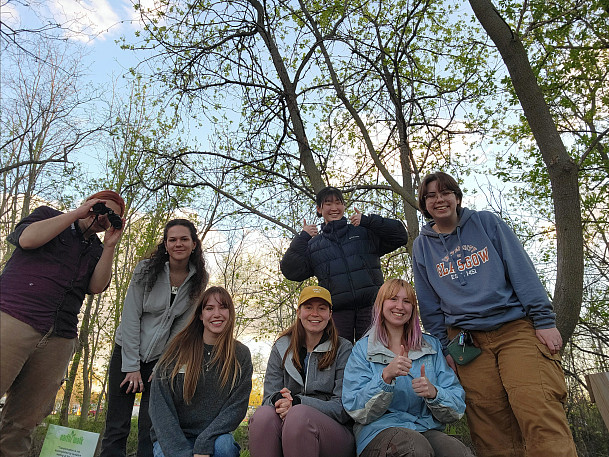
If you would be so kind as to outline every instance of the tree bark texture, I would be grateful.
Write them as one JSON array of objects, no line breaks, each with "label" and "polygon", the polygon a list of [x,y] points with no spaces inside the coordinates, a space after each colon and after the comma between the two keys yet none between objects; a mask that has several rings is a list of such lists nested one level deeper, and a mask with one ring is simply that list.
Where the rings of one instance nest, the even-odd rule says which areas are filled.
[{"label": "tree bark texture", "polygon": [[273,32],[266,21],[264,6],[256,0],[251,0],[250,3],[256,10],[258,15],[257,22],[257,30],[266,45],[277,73],[281,81],[283,87],[285,100],[291,121],[292,131],[297,142],[300,156],[300,161],[316,193],[326,186],[321,173],[314,159],[306,133],[304,124],[297,99],[296,86],[297,81],[293,82],[290,79],[288,70],[278,48],[273,35]]},{"label": "tree bark texture", "polygon": [[521,41],[502,18],[490,0],[468,0],[477,18],[499,51],[511,77],[512,83],[546,166],[551,183],[557,239],[557,273],[553,301],[557,319],[557,327],[566,341],[571,335],[578,321],[582,301],[583,287],[583,240],[577,165],[569,155],[561,139],[549,109],[531,66],[525,49]]}]

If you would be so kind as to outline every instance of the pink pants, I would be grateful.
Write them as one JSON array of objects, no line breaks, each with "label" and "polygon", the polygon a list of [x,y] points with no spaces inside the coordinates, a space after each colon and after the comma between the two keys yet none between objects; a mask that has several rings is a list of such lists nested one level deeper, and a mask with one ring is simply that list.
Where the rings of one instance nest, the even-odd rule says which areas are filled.
[{"label": "pink pants", "polygon": [[349,428],[339,423],[323,413],[309,406],[300,404],[292,407],[288,412],[283,422],[273,407],[268,405],[259,407],[249,422],[249,439],[250,453],[252,457],[355,457],[355,450],[354,437]]}]

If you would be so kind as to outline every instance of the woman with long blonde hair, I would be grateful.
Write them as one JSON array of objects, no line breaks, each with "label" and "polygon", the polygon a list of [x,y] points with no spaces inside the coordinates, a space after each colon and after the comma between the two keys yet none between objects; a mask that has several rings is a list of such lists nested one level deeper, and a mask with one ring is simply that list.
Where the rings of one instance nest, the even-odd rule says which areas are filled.
[{"label": "woman with long blonde hair", "polygon": [[252,365],[249,349],[234,338],[235,310],[232,298],[225,289],[217,286],[208,288],[201,296],[194,314],[185,328],[172,340],[156,367],[152,385],[150,404],[150,415],[153,427],[151,433],[155,457],[195,456],[234,457],[239,456],[239,448],[231,434],[245,417],[252,385]]},{"label": "woman with long blonde hair", "polygon": [[473,457],[471,451],[458,440],[443,433],[446,424],[458,420],[465,411],[464,392],[455,375],[443,356],[440,342],[435,338],[421,332],[415,291],[409,283],[401,279],[390,279],[381,286],[374,304],[373,324],[366,335],[356,343],[345,369],[342,399],[345,409],[356,422],[354,429],[357,446],[357,452],[360,457]]}]

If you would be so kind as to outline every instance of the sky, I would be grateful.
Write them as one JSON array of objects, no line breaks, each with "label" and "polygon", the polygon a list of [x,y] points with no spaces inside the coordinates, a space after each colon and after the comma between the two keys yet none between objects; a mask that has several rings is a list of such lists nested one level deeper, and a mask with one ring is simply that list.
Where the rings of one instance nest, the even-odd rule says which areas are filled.
[{"label": "sky", "polygon": [[[81,46],[85,54],[85,73],[93,83],[102,84],[119,77],[137,62],[130,52],[121,50],[116,41],[123,37],[131,39],[135,30],[140,26],[139,18],[130,0],[33,0],[27,3],[28,7],[15,0],[2,0],[1,16],[3,22],[16,29],[37,26],[41,24],[56,23],[68,26],[69,30],[61,34],[73,44]],[[145,0],[141,3],[152,3],[152,0]]]},{"label": "sky", "polygon": [[[83,64],[84,79],[103,90],[109,89],[116,80],[118,89],[126,87],[126,83],[121,83],[121,77],[132,67],[136,65],[141,55],[135,56],[132,52],[121,49],[117,41],[124,37],[128,41],[134,39],[134,33],[140,26],[139,17],[134,8],[131,0],[30,0],[25,7],[20,0],[1,0],[0,12],[3,23],[14,29],[37,28],[43,24],[56,23],[68,26],[70,30],[62,33],[62,37],[68,40],[67,44],[82,48],[84,53]],[[253,336],[245,334],[239,338],[246,344],[251,347],[253,352],[268,356],[272,341],[255,341]],[[141,0],[144,7],[152,5],[153,0]],[[213,264],[215,258],[209,254],[206,259]],[[93,153],[90,160],[94,160]]]},{"label": "sky", "polygon": [[[110,99],[112,90],[127,90],[127,81],[122,79],[122,75],[126,74],[130,67],[134,67],[142,57],[142,53],[135,54],[130,51],[122,50],[117,41],[124,37],[129,43],[135,40],[134,34],[141,26],[139,15],[133,5],[133,0],[29,0],[27,8],[22,0],[0,0],[3,2],[1,11],[2,21],[14,28],[37,26],[42,23],[54,22],[61,24],[67,24],[70,30],[64,34],[70,44],[81,46],[85,53],[83,61],[84,78],[101,89],[105,99]],[[89,168],[93,174],[98,162],[95,149],[85,155],[84,161],[91,162]],[[155,0],[140,0],[143,8],[152,7]],[[195,131],[193,134],[205,142],[206,133]],[[360,208],[365,212],[366,208]],[[480,185],[476,182],[475,187]]]},{"label": "sky", "polygon": [[[70,31],[63,36],[70,42],[83,48],[85,52],[84,63],[85,76],[95,85],[103,87],[110,87],[111,83],[118,80],[121,88],[120,79],[130,68],[136,65],[140,57],[121,49],[117,41],[124,37],[128,42],[133,40],[135,31],[141,27],[138,14],[135,10],[131,0],[30,0],[25,8],[21,0],[1,0],[1,11],[2,21],[15,29],[40,26],[39,24],[52,22],[69,25]],[[143,7],[152,6],[154,0],[142,0]],[[268,352],[268,345],[262,344],[258,350]]]},{"label": "sky", "polygon": [[[121,78],[130,68],[135,66],[142,57],[141,52],[136,55],[132,51],[122,50],[117,41],[124,37],[129,43],[135,40],[134,34],[141,26],[139,15],[133,5],[133,0],[30,0],[26,3],[21,0],[0,0],[2,4],[1,13],[3,22],[14,28],[35,27],[43,23],[55,22],[61,24],[67,24],[70,30],[63,34],[70,44],[81,46],[85,54],[83,61],[84,78],[104,91],[106,100],[111,96],[110,89],[119,91],[127,86],[126,81]],[[156,0],[139,0],[144,8],[152,7]],[[89,155],[92,161],[96,159],[93,153]],[[480,183],[474,183],[477,188]]]}]

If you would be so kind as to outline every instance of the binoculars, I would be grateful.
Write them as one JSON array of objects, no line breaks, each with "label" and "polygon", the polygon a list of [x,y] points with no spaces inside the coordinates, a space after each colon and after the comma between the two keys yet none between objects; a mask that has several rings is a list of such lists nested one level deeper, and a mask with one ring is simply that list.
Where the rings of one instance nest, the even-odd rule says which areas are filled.
[{"label": "binoculars", "polygon": [[93,213],[100,215],[107,215],[108,220],[112,226],[116,229],[121,229],[123,224],[120,216],[116,214],[113,210],[109,208],[102,203],[98,202],[93,205],[91,209]]}]

